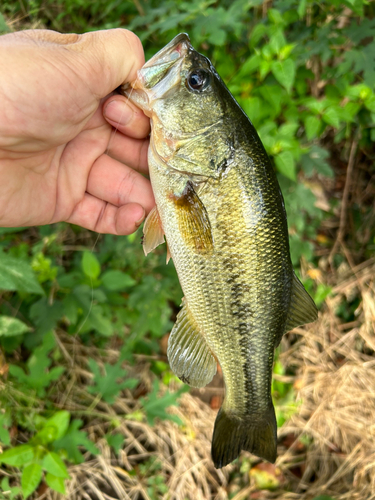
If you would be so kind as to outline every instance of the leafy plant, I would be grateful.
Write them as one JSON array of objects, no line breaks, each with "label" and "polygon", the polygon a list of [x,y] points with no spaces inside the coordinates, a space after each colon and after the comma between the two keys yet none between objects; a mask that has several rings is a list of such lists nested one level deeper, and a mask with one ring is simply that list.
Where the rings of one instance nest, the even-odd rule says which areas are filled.
[{"label": "leafy plant", "polygon": [[49,368],[52,363],[52,359],[48,356],[55,346],[55,339],[53,333],[51,332],[43,336],[42,344],[33,351],[26,364],[27,368],[27,371],[16,365],[9,365],[9,373],[21,384],[31,389],[35,390],[37,395],[42,398],[45,394],[45,390],[50,384],[61,376],[65,369],[63,366],[56,366],[49,370]]},{"label": "leafy plant", "polygon": [[70,417],[69,412],[62,411],[57,413],[45,422],[42,427],[28,443],[16,446],[4,452],[0,456],[0,463],[10,466],[22,468],[21,483],[23,496],[26,498],[32,494],[39,484],[44,472],[44,478],[47,484],[56,491],[65,494],[64,479],[68,479],[69,475],[66,466],[61,458],[53,449],[54,443],[64,436],[67,430]]},{"label": "leafy plant", "polygon": [[146,415],[147,421],[152,427],[155,423],[155,419],[158,418],[164,420],[170,420],[181,425],[182,423],[181,419],[176,415],[172,415],[166,412],[167,408],[173,405],[178,405],[177,399],[182,395],[182,393],[188,391],[188,387],[184,386],[174,393],[166,392],[161,396],[159,392],[160,390],[160,385],[157,379],[153,384],[153,389],[149,394],[147,398],[141,398],[140,400]]},{"label": "leafy plant", "polygon": [[104,373],[102,373],[97,362],[90,358],[89,365],[91,371],[94,375],[94,386],[88,387],[88,392],[95,394],[99,394],[103,400],[110,404],[114,402],[115,397],[125,388],[133,389],[138,384],[138,380],[134,378],[126,378],[127,372],[122,367],[122,360],[120,359],[116,364],[112,365],[106,363],[104,366]]}]

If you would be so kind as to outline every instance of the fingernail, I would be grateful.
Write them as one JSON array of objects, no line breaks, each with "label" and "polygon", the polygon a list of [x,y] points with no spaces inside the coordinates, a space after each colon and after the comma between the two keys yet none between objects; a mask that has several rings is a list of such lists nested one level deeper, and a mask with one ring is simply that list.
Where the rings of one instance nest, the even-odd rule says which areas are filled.
[{"label": "fingernail", "polygon": [[133,116],[133,111],[130,106],[128,106],[124,101],[114,100],[107,104],[104,110],[104,116],[109,120],[119,125],[127,125],[131,120]]},{"label": "fingernail", "polygon": [[143,209],[143,213],[142,216],[139,220],[135,222],[136,227],[139,227],[143,221],[145,217],[145,212]]}]

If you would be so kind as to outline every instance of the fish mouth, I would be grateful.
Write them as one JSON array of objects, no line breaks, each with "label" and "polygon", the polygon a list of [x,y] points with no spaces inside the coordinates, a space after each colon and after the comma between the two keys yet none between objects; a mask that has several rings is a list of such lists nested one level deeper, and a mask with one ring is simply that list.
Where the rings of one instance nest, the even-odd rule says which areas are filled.
[{"label": "fish mouth", "polygon": [[180,81],[180,71],[183,60],[189,51],[193,50],[189,37],[186,33],[182,33],[177,36],[162,49],[158,52],[138,71],[136,80],[121,87],[121,92],[126,96],[146,113],[151,111],[152,102],[157,99],[163,98],[166,93],[171,91],[179,85]]}]

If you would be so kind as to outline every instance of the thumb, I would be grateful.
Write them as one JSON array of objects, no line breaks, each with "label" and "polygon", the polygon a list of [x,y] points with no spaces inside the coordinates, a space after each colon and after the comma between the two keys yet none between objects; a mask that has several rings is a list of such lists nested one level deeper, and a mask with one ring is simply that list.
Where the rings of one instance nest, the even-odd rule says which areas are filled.
[{"label": "thumb", "polygon": [[[75,43],[69,44],[68,48],[78,54],[77,62],[84,73],[82,76],[86,78],[87,85],[91,92],[100,99],[106,96],[119,86],[136,78],[137,72],[143,65],[145,61],[143,48],[140,39],[133,33],[128,30],[120,28],[86,33],[78,37]],[[83,57],[84,61],[80,61]]]}]

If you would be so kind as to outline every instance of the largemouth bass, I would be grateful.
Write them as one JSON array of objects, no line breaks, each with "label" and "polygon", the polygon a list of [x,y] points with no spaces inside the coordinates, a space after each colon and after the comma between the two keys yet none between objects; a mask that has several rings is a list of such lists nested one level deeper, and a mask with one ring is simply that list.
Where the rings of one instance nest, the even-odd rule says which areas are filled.
[{"label": "largemouth bass", "polygon": [[294,273],[290,257],[286,215],[282,196],[274,171],[255,129],[227,88],[208,59],[194,50],[186,34],[180,34],[145,64],[132,84],[123,88],[124,94],[151,118],[152,129],[148,156],[150,176],[157,205],[144,224],[144,248],[146,255],[166,239],[169,253],[174,262],[184,294],[183,305],[169,338],[168,355],[171,368],[181,380],[194,387],[202,387],[210,382],[220,364],[225,384],[225,397],[215,422],[212,444],[212,455],[215,467],[220,468],[234,460],[243,449],[271,462],[275,462],[277,445],[277,425],[271,395],[272,370],[275,347],[279,344],[284,333],[299,325],[314,321],[317,316],[316,306]]}]

